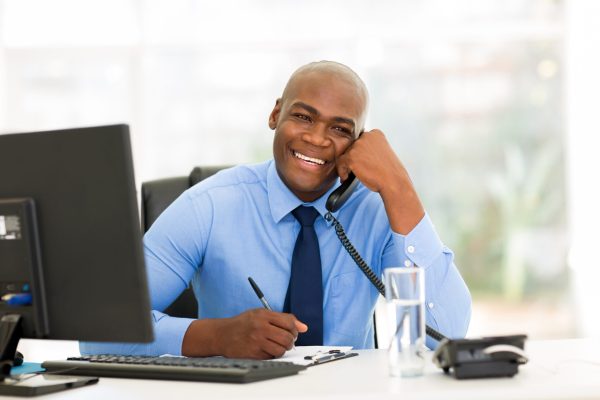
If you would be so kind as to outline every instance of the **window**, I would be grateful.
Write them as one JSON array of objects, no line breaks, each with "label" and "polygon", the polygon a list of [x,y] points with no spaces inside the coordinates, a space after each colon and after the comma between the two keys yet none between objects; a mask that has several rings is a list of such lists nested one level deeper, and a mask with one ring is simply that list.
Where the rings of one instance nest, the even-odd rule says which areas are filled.
[{"label": "window", "polygon": [[372,96],[368,126],[382,129],[411,173],[422,198],[445,242],[455,251],[457,263],[476,299],[472,335],[514,331],[515,324],[533,337],[573,336],[575,332],[572,316],[564,305],[568,292],[565,161],[564,65],[565,7],[564,1],[540,0],[481,1],[379,0],[376,6],[365,0],[302,1],[280,0],[227,1],[90,0],[85,1],[2,0],[0,6],[0,132],[38,130],[80,125],[125,122],[131,124],[138,181],[188,173],[194,165],[248,163],[270,158],[272,134],[267,125],[267,117],[293,69],[307,62],[322,59],[338,60],[354,68],[366,82]]}]

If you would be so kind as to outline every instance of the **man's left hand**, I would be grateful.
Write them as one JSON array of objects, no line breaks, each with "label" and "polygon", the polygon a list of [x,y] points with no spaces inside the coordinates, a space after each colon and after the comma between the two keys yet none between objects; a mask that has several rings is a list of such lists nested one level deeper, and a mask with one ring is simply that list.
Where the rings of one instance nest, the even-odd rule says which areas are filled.
[{"label": "man's left hand", "polygon": [[382,131],[375,129],[365,132],[335,161],[338,174],[342,180],[346,180],[350,171],[369,189],[380,194],[384,202],[386,210],[392,228],[396,233],[407,234],[417,225],[424,215],[424,210],[407,171],[401,161],[391,147]]}]

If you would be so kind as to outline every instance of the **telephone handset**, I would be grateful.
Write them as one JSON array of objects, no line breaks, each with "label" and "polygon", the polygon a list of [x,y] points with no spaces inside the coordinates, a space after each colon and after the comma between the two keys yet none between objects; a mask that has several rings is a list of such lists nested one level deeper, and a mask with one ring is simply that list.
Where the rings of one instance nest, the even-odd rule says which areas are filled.
[{"label": "telephone handset", "polygon": [[350,172],[346,180],[335,190],[331,193],[326,202],[326,206],[327,210],[331,212],[335,212],[341,208],[343,204],[347,201],[350,196],[359,182],[354,174],[355,173]]},{"label": "telephone handset", "polygon": [[[340,209],[349,198],[357,185],[359,181],[351,171],[348,178],[335,190],[331,193],[326,202],[326,207],[329,212],[325,215],[325,219],[333,224],[337,235],[343,246],[361,270],[382,295],[385,296],[385,287],[383,283],[363,259],[348,239],[342,226],[332,213]],[[440,341],[446,338],[443,334],[426,325],[426,333],[435,340]]]}]

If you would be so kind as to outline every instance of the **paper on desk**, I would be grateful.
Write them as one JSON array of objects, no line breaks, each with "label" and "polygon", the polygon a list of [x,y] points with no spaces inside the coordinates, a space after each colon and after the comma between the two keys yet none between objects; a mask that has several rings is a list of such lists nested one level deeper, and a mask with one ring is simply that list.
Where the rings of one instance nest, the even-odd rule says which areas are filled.
[{"label": "paper on desk", "polygon": [[307,366],[313,364],[313,360],[306,360],[304,356],[314,356],[319,354],[326,353],[332,350],[338,350],[341,352],[346,352],[352,349],[352,346],[296,346],[295,349],[289,350],[281,357],[269,361],[281,361],[292,362],[296,364],[303,365]]}]

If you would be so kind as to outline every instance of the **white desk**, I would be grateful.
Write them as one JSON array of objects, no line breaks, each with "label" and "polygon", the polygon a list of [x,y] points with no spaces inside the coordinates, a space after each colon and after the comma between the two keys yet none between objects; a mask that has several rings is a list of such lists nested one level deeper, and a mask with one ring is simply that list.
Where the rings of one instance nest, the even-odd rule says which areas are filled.
[{"label": "white desk", "polygon": [[[520,367],[520,372],[515,377],[459,381],[445,375],[432,364],[427,365],[425,376],[410,379],[390,378],[387,373],[387,359],[385,350],[359,351],[360,356],[313,367],[294,376],[247,384],[230,384],[101,378],[99,384],[43,396],[44,399],[147,399],[175,400],[224,398],[231,399],[351,399],[459,399],[463,400],[474,399],[600,399],[600,340],[585,339],[551,341],[530,341],[525,344],[531,362]],[[68,342],[33,340],[22,340],[18,349],[25,354],[27,361],[42,361],[46,359],[63,359],[78,352],[76,342]]]}]

